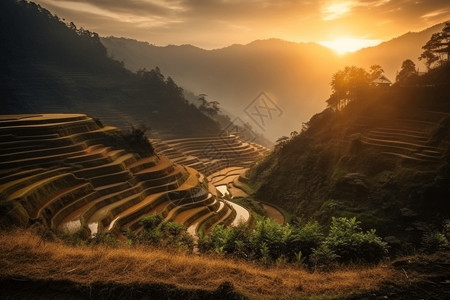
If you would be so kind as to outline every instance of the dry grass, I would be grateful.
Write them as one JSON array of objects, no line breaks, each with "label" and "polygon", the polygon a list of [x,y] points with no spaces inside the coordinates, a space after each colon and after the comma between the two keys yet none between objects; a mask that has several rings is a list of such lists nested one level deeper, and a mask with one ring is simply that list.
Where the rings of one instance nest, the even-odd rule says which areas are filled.
[{"label": "dry grass", "polygon": [[396,272],[388,266],[379,266],[371,268],[359,268],[354,267],[328,273],[316,272],[312,273],[305,270],[288,267],[272,268],[268,269],[240,261],[179,253],[169,253],[163,249],[143,248],[129,248],[125,246],[113,249],[102,246],[90,247],[72,247],[56,242],[43,242],[39,236],[28,230],[17,230],[13,232],[0,232],[0,277],[26,277],[32,279],[68,280],[77,283],[90,285],[95,282],[112,282],[118,284],[146,284],[150,283],[173,284],[182,289],[194,289],[213,290],[226,281],[230,282],[238,292],[252,298],[296,297],[345,295],[354,292],[360,292],[377,288],[382,281],[389,280],[396,276]]}]

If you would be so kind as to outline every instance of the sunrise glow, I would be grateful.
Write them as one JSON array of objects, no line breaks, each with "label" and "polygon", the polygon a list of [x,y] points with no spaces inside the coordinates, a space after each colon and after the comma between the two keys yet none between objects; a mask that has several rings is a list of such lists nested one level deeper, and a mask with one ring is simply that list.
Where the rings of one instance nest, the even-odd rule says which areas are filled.
[{"label": "sunrise glow", "polygon": [[335,51],[338,55],[343,55],[350,52],[354,52],[367,47],[375,46],[381,43],[381,40],[362,39],[350,38],[338,38],[331,41],[322,41],[318,43],[322,45]]}]

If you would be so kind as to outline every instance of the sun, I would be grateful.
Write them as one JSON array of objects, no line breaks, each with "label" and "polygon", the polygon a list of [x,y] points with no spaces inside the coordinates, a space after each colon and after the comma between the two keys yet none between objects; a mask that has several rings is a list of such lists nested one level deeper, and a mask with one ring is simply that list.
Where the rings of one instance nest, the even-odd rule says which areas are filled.
[{"label": "sun", "polygon": [[360,49],[377,45],[381,43],[381,40],[361,39],[351,38],[347,37],[338,38],[330,41],[323,41],[319,42],[319,44],[335,51],[337,54],[342,55],[360,50]]}]

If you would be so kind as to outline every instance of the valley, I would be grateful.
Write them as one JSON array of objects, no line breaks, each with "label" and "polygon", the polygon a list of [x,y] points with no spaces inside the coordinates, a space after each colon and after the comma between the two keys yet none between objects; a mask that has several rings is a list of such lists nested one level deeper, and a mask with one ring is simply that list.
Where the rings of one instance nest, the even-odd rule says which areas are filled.
[{"label": "valley", "polygon": [[[257,15],[266,10],[265,21],[290,6],[299,32],[307,29],[317,35],[312,42],[295,42],[249,32],[257,24],[246,15],[246,26],[237,26],[239,1],[204,2],[168,1],[68,1],[38,0],[53,11],[29,0],[4,0],[0,2],[0,264],[0,299],[441,299],[450,299],[450,62],[450,22],[445,20],[448,5],[439,10],[422,0],[414,3],[414,26],[392,19],[392,12],[406,14],[410,2],[377,1],[334,3],[253,1],[247,4]],[[127,38],[105,37],[73,23],[68,17],[96,18],[99,29],[137,28],[165,36],[178,25],[177,35],[192,19],[200,20],[194,14],[204,17],[184,39],[199,40],[208,29],[228,27],[254,39],[247,43],[207,50],[189,44],[160,46]],[[377,45],[340,56],[350,45],[337,43],[334,50],[322,46],[327,41],[375,42],[389,15],[389,27],[417,29]],[[344,38],[345,20],[361,15],[366,11],[384,11],[383,18],[370,14],[370,27],[352,26],[366,32]],[[326,32],[314,28],[304,16],[326,25]],[[221,30],[209,36],[212,44],[223,38]],[[218,8],[224,19],[202,14]],[[58,17],[53,10],[70,14]],[[429,12],[418,15],[419,7]]]}]

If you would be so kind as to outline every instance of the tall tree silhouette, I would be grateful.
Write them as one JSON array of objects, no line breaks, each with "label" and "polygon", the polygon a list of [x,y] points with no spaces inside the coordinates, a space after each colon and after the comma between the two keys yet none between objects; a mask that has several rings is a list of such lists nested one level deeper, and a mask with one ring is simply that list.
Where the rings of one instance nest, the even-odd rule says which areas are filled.
[{"label": "tall tree silhouette", "polygon": [[418,74],[415,63],[412,60],[408,59],[404,61],[403,61],[400,72],[397,74],[396,78],[396,82],[403,84],[412,82],[414,78],[416,78]]},{"label": "tall tree silhouette", "polygon": [[427,67],[429,69],[433,67],[449,61],[450,57],[450,21],[447,21],[442,31],[433,34],[430,39],[422,48],[424,51],[419,58],[419,60],[424,60]]},{"label": "tall tree silhouette", "polygon": [[[371,77],[369,73],[364,69],[359,67],[353,66],[346,66],[344,69],[337,72],[333,75],[331,83],[332,94],[328,100],[327,99],[328,106],[334,109],[341,109],[350,102],[358,98],[362,89],[368,87],[371,81]],[[376,67],[375,69],[377,70],[380,68]]]}]

